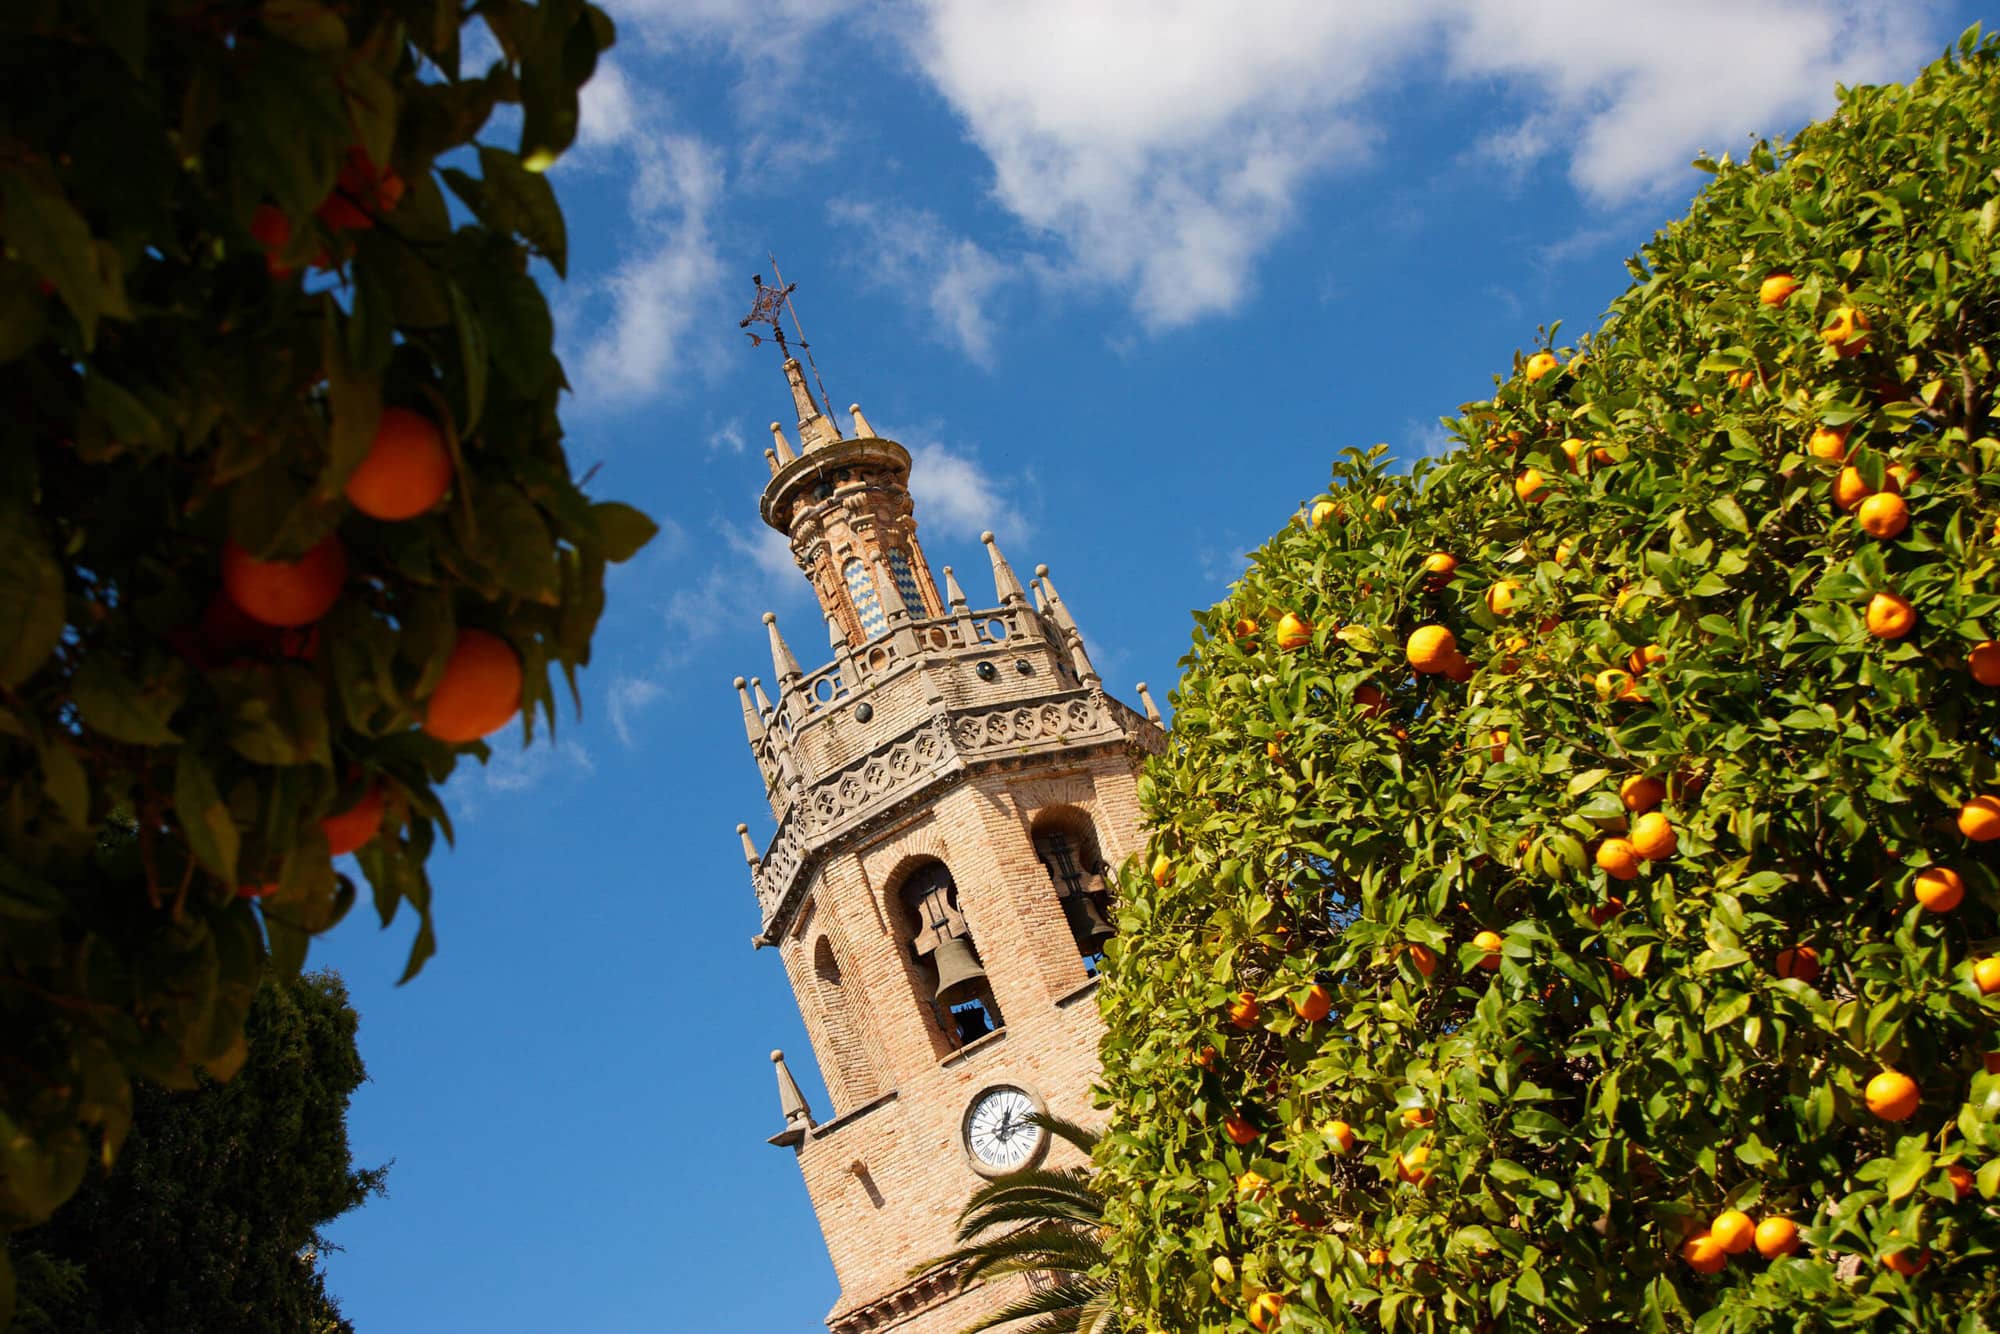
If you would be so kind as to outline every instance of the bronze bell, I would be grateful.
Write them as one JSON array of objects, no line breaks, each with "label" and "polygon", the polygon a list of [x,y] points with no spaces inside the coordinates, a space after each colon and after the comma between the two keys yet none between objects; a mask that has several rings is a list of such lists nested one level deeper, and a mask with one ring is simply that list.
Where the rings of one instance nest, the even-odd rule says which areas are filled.
[{"label": "bronze bell", "polygon": [[1062,907],[1073,937],[1092,953],[1101,952],[1103,944],[1117,934],[1115,929],[1104,915],[1094,897],[1087,895],[1071,895],[1062,899]]},{"label": "bronze bell", "polygon": [[947,1008],[973,998],[976,986],[985,982],[987,976],[968,940],[954,936],[941,936],[933,956],[938,978],[935,1000]]}]

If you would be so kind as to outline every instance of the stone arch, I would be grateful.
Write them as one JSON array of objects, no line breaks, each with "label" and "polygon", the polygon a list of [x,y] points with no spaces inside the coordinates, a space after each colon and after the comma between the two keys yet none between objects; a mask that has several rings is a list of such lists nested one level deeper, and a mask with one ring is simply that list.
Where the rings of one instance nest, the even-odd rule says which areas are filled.
[{"label": "stone arch", "polygon": [[824,1024],[831,1063],[839,1088],[835,1098],[837,1110],[843,1110],[869,1100],[877,1090],[874,1072],[866,1055],[855,1006],[846,983],[846,974],[830,936],[821,933],[812,948],[811,971],[813,990]]},{"label": "stone arch", "polygon": [[1090,811],[1073,804],[1055,804],[1036,811],[1030,820],[1030,839],[1086,971],[1094,975],[1101,960],[1104,928],[1116,920],[1110,869],[1097,823]]},{"label": "stone arch", "polygon": [[891,931],[915,1002],[940,1058],[967,1041],[1001,1026],[1002,1019],[989,982],[977,984],[972,994],[955,1001],[939,1001],[939,956],[951,939],[969,946],[982,969],[987,964],[958,904],[957,878],[943,859],[914,853],[901,859],[884,886]]}]

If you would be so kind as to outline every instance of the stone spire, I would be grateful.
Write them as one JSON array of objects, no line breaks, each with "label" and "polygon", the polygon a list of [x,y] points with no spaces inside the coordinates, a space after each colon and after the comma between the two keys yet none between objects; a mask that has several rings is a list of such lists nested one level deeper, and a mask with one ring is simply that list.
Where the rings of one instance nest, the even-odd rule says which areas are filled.
[{"label": "stone spire", "polygon": [[753,748],[761,743],[766,736],[760,712],[754,704],[748,691],[745,678],[739,676],[734,679],[733,685],[739,696],[748,738]]},{"label": "stone spire", "polygon": [[1080,631],[1049,577],[1049,568],[1045,563],[1036,566],[1036,582],[1046,592],[1052,615],[1066,641],[1081,682],[1087,685],[1099,683],[1100,678],[1087,656]]},{"label": "stone spire", "polygon": [[981,532],[980,539],[987,548],[992,565],[997,595],[1005,606],[1024,605],[1027,600],[1025,591],[998,547],[992,531]]},{"label": "stone spire", "polygon": [[799,416],[798,428],[803,454],[842,440],[842,436],[835,421],[823,413],[806,383],[804,369],[796,359],[788,356],[784,363],[784,369]]},{"label": "stone spire", "polygon": [[773,705],[764,692],[760,678],[753,677],[749,680],[760,719],[775,713]]},{"label": "stone spire", "polygon": [[749,835],[747,823],[740,823],[735,827],[740,839],[747,864],[754,870],[759,866],[761,859]]},{"label": "stone spire", "polygon": [[775,1068],[782,1113],[785,1120],[785,1128],[767,1142],[783,1147],[795,1147],[803,1143],[814,1124],[809,1106],[785,1063],[782,1050],[773,1050],[770,1055]]},{"label": "stone spire", "polygon": [[877,593],[886,621],[892,624],[908,619],[909,609],[896,582],[892,570],[878,560],[874,568]]},{"label": "stone spire", "polygon": [[956,579],[952,567],[946,565],[943,570],[945,576],[948,605],[954,608],[964,609],[968,604],[966,596]]},{"label": "stone spire", "polygon": [[1157,725],[1163,722],[1161,713],[1154,701],[1145,682],[1138,682],[1135,689],[1140,698],[1148,720]]},{"label": "stone spire", "polygon": [[773,420],[768,426],[774,440],[774,450],[778,466],[781,467],[794,461],[797,456],[793,450],[781,424]]},{"label": "stone spire", "polygon": [[876,437],[876,433],[865,418],[859,403],[850,404],[849,411],[851,416],[856,438],[871,438]]},{"label": "stone spire", "polygon": [[803,675],[800,666],[786,644],[778,628],[775,613],[766,611],[762,618],[768,629],[770,645],[774,666],[774,671],[778,678],[781,692],[790,689]]}]

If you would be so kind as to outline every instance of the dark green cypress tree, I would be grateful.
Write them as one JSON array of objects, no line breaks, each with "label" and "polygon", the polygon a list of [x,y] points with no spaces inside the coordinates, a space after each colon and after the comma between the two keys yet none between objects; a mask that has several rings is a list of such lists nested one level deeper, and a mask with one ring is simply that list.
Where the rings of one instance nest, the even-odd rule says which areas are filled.
[{"label": "dark green cypress tree", "polygon": [[382,1191],[386,1168],[355,1169],[344,1123],[350,1095],[367,1077],[355,1043],[357,1019],[339,975],[329,971],[264,982],[249,1013],[247,1063],[232,1081],[179,1093],[138,1085],[133,1130],[110,1174],[94,1173],[48,1223],[14,1238],[21,1334],[186,1334],[352,1334],[318,1268],[324,1226]]}]

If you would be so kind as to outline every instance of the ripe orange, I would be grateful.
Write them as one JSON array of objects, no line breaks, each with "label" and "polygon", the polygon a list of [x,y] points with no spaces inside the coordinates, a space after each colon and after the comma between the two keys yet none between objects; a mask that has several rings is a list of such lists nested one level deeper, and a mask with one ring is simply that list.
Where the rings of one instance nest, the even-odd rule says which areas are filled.
[{"label": "ripe orange", "polygon": [[425,706],[424,731],[435,738],[457,745],[479,740],[502,727],[519,713],[524,675],[519,657],[504,639],[484,631],[469,629],[460,631],[442,677]]},{"label": "ripe orange", "polygon": [[377,216],[393,210],[405,193],[405,184],[393,169],[377,166],[359,145],[349,148],[334,189],[316,210],[319,217],[335,230],[364,230],[374,226]]},{"label": "ripe orange", "polygon": [[1276,1327],[1285,1299],[1279,1293],[1267,1291],[1254,1298],[1249,1305],[1247,1313],[1252,1326],[1259,1331],[1268,1331]]},{"label": "ripe orange", "polygon": [[1214,1045],[1205,1045],[1198,1053],[1191,1058],[1192,1063],[1202,1069],[1214,1073],[1220,1055]]},{"label": "ripe orange", "polygon": [[1797,280],[1788,272],[1778,271],[1767,276],[1760,284],[1758,298],[1761,304],[1774,307],[1781,306],[1786,302],[1799,285]]},{"label": "ripe orange", "polygon": [[1985,1072],[1991,1074],[2000,1074],[2000,1051],[1985,1053],[1982,1059]]},{"label": "ripe orange", "polygon": [[1413,669],[1421,674],[1434,674],[1442,671],[1457,648],[1455,637],[1447,628],[1437,625],[1425,625],[1412,632],[1406,643],[1406,657]]},{"label": "ripe orange", "polygon": [[1958,873],[1950,867],[1934,866],[1919,872],[1915,879],[1913,888],[1916,899],[1927,909],[1934,912],[1947,912],[1953,910],[1962,902],[1964,895],[1964,882]]},{"label": "ripe orange", "polygon": [[2000,991],[2000,957],[1987,957],[1979,960],[1974,964],[1972,974],[1975,984],[1982,995],[1990,995]]},{"label": "ripe orange", "polygon": [[1273,740],[1266,743],[1265,751],[1267,758],[1275,761],[1281,759],[1283,755],[1283,749],[1279,742]]},{"label": "ripe orange", "polygon": [[1953,1187],[1956,1199],[1961,1201],[1969,1197],[1973,1191],[1976,1183],[1975,1174],[1961,1164],[1953,1164],[1946,1169],[1946,1178]]},{"label": "ripe orange", "polygon": [[1781,1216],[1771,1216],[1759,1222],[1754,1233],[1754,1242],[1759,1254],[1768,1259],[1773,1259],[1796,1252],[1800,1246],[1797,1226],[1791,1219]]},{"label": "ripe orange", "polygon": [[1543,351],[1534,354],[1527,359],[1524,369],[1525,376],[1531,384],[1547,374],[1557,369],[1559,364],[1557,359],[1551,352]]},{"label": "ripe orange", "polygon": [[283,279],[294,271],[278,258],[291,241],[292,229],[288,216],[276,205],[266,203],[256,206],[249,228],[250,234],[265,252],[265,262],[268,275],[273,279]]},{"label": "ripe orange", "polygon": [[1435,1114],[1430,1109],[1422,1107],[1413,1107],[1403,1110],[1401,1119],[1406,1127],[1417,1128],[1432,1124],[1435,1119]]},{"label": "ripe orange", "polygon": [[1419,944],[1410,944],[1406,946],[1410,954],[1413,965],[1423,977],[1428,978],[1432,976],[1437,965],[1437,954],[1427,947]]},{"label": "ripe orange", "polygon": [[1875,594],[1868,603],[1865,612],[1865,621],[1868,632],[1879,639],[1898,639],[1908,634],[1915,624],[1916,616],[1914,609],[1908,601],[1897,594],[1884,592]]},{"label": "ripe orange", "polygon": [[1989,842],[2000,838],[2000,796],[1982,795],[1971,799],[1962,806],[1957,818],[1958,827],[1963,835],[1974,842]]},{"label": "ripe orange", "polygon": [[1639,816],[1632,825],[1629,838],[1634,850],[1646,860],[1660,860],[1673,856],[1677,848],[1677,833],[1663,814],[1653,811]]},{"label": "ripe orange", "polygon": [[1277,642],[1282,649],[1289,650],[1296,649],[1310,642],[1312,635],[1312,622],[1292,612],[1287,612],[1280,619],[1277,626]]},{"label": "ripe orange", "polygon": [[1325,1135],[1335,1152],[1344,1155],[1352,1150],[1356,1142],[1356,1135],[1351,1125],[1342,1120],[1335,1120],[1326,1127]]},{"label": "ripe orange", "polygon": [[1322,500],[1312,506],[1309,517],[1310,526],[1315,529],[1321,528],[1338,513],[1338,507],[1332,501]]},{"label": "ripe orange", "polygon": [[2000,685],[2000,642],[1988,640],[1977,644],[1969,651],[1966,661],[1969,673],[1978,684],[1991,687]]},{"label": "ripe orange", "polygon": [[1640,859],[1632,844],[1624,838],[1611,837],[1600,843],[1595,854],[1595,864],[1614,880],[1631,881],[1638,875]]},{"label": "ripe orange", "polygon": [[1245,617],[1237,620],[1233,627],[1233,636],[1239,640],[1253,638],[1259,634],[1261,627],[1255,619]]},{"label": "ripe orange", "polygon": [[1458,566],[1459,562],[1452,554],[1444,552],[1437,552],[1427,556],[1423,563],[1423,568],[1427,574],[1431,576],[1430,583],[1433,587],[1439,587],[1450,581]]},{"label": "ripe orange", "polygon": [[1851,429],[1845,426],[1837,427],[1822,426],[1812,433],[1808,441],[1808,450],[1814,458],[1829,462],[1844,462],[1848,456],[1847,440]]},{"label": "ripe orange", "polygon": [[1370,715],[1378,715],[1387,708],[1383,693],[1379,687],[1371,682],[1365,682],[1353,691],[1353,701]]},{"label": "ripe orange", "polygon": [[1165,853],[1159,853],[1155,858],[1150,868],[1150,875],[1157,887],[1164,888],[1173,877],[1174,863]]},{"label": "ripe orange", "polygon": [[1906,504],[1899,494],[1885,490],[1868,496],[1861,502],[1856,512],[1860,526],[1871,537],[1884,540],[1891,539],[1902,533],[1908,525],[1909,513]]},{"label": "ripe orange", "polygon": [[1820,965],[1816,950],[1811,945],[1802,945],[1778,951],[1775,962],[1775,972],[1780,979],[1795,979],[1809,984],[1815,981],[1820,973]]},{"label": "ripe orange", "polygon": [[1635,684],[1630,674],[1617,668],[1605,668],[1596,673],[1593,679],[1594,688],[1600,699],[1607,701],[1617,699],[1636,697]]},{"label": "ripe orange", "polygon": [[1244,1171],[1235,1181],[1237,1193],[1254,1199],[1261,1198],[1268,1193],[1270,1182],[1260,1174],[1253,1171]]},{"label": "ripe orange", "polygon": [[449,488],[454,473],[441,430],[427,417],[404,408],[388,407],[382,411],[380,424],[367,455],[347,480],[344,494],[357,509],[377,519],[396,521],[412,518],[431,508]]},{"label": "ripe orange", "polygon": [[1755,366],[1749,366],[1732,373],[1727,377],[1727,381],[1731,388],[1740,391],[1748,390],[1756,381],[1756,370]]},{"label": "ripe orange", "polygon": [[237,897],[251,899],[261,899],[277,892],[283,886],[277,882],[269,882],[243,885],[238,886],[236,891]]},{"label": "ripe orange", "polygon": [[1506,751],[1510,741],[1510,733],[1505,729],[1493,729],[1489,736],[1489,761],[1496,764],[1504,762]]},{"label": "ripe orange", "polygon": [[1821,338],[1837,357],[1843,358],[1857,354],[1867,346],[1869,322],[1862,312],[1851,306],[1842,306],[1835,311],[1831,321],[1821,332]]},{"label": "ripe orange", "polygon": [[1881,1263],[1893,1272],[1905,1277],[1913,1276],[1927,1265],[1929,1258],[1928,1250],[1912,1247],[1905,1247],[1885,1254],[1881,1258]]},{"label": "ripe orange", "polygon": [[232,541],[225,545],[221,562],[223,585],[231,600],[245,613],[265,625],[280,627],[301,627],[321,618],[337,600],[347,576],[347,556],[337,536],[328,535],[296,561],[259,560]]},{"label": "ripe orange", "polygon": [[1227,1006],[1227,1013],[1230,1024],[1240,1030],[1249,1030],[1256,1026],[1261,1016],[1261,1006],[1254,994],[1248,991],[1243,991]]},{"label": "ripe orange", "polygon": [[1526,504],[1538,504],[1547,498],[1548,493],[1545,483],[1545,479],[1538,469],[1528,468],[1519,475],[1514,484],[1514,489],[1518,498]]},{"label": "ripe orange", "polygon": [[1256,1128],[1238,1112],[1231,1112],[1222,1120],[1225,1133],[1231,1141],[1239,1146],[1246,1146],[1255,1140],[1258,1135]]},{"label": "ripe orange", "polygon": [[1579,438],[1572,437],[1564,440],[1560,447],[1567,460],[1572,473],[1582,474],[1586,469],[1589,442]]},{"label": "ripe orange", "polygon": [[1832,494],[1835,505],[1843,511],[1853,512],[1867,496],[1875,493],[1858,469],[1850,465],[1842,468],[1835,478]]},{"label": "ripe orange", "polygon": [[1496,933],[1489,930],[1476,933],[1471,943],[1485,952],[1476,964],[1481,969],[1490,971],[1499,969],[1503,942],[1502,937]]},{"label": "ripe orange", "polygon": [[1870,1079],[1864,1089],[1864,1097],[1869,1110],[1882,1119],[1890,1121],[1902,1121],[1914,1114],[1920,1104],[1920,1092],[1914,1081],[1898,1071],[1885,1069]]},{"label": "ripe orange", "polygon": [[1514,581],[1503,579],[1494,583],[1488,590],[1485,596],[1486,606],[1496,617],[1509,615],[1515,603],[1519,586]]},{"label": "ripe orange", "polygon": [[1427,1183],[1431,1173],[1425,1169],[1429,1154],[1429,1146],[1421,1144],[1396,1156],[1396,1167],[1398,1176],[1401,1180],[1421,1187]]},{"label": "ripe orange", "polygon": [[1368,1253],[1366,1262],[1371,1267],[1381,1267],[1387,1265],[1389,1258],[1389,1252],[1386,1248],[1377,1247],[1371,1249]]},{"label": "ripe orange", "polygon": [[1718,1272],[1727,1264],[1727,1254],[1720,1243],[1709,1233],[1703,1232],[1688,1239],[1683,1245],[1681,1252],[1683,1258],[1698,1274],[1713,1274]]},{"label": "ripe orange", "polygon": [[1727,1209],[1715,1217],[1709,1230],[1709,1235],[1729,1254],[1740,1254],[1752,1246],[1754,1238],[1754,1224],[1748,1215],[1737,1209]]},{"label": "ripe orange", "polygon": [[1316,1022],[1325,1018],[1330,1013],[1332,994],[1325,986],[1315,984],[1306,994],[1303,1000],[1293,1000],[1291,1004],[1296,1014],[1302,1019],[1308,1022]]},{"label": "ripe orange", "polygon": [[1626,905],[1622,899],[1614,896],[1606,899],[1604,903],[1590,908],[1588,914],[1594,926],[1602,927],[1624,911]]},{"label": "ripe orange", "polygon": [[1664,663],[1667,658],[1666,651],[1656,644],[1648,644],[1632,651],[1627,657],[1627,669],[1636,677],[1649,670]]},{"label": "ripe orange", "polygon": [[1665,796],[1665,786],[1658,778],[1642,775],[1631,775],[1620,783],[1619,792],[1621,803],[1630,811],[1636,814],[1642,814],[1658,806]]},{"label": "ripe orange", "polygon": [[1474,664],[1463,652],[1455,651],[1447,660],[1441,673],[1454,682],[1461,683],[1471,680],[1475,672]]},{"label": "ripe orange", "polygon": [[321,827],[326,837],[331,855],[338,856],[352,852],[372,840],[380,829],[384,812],[384,800],[379,786],[370,786],[353,806],[344,811],[322,818]]}]

